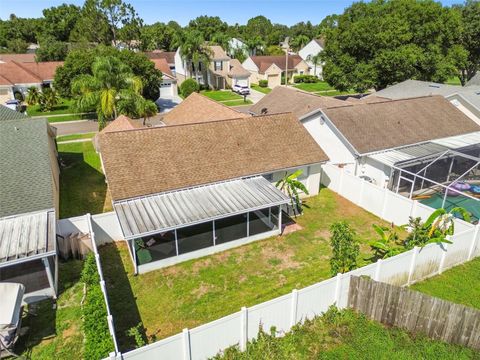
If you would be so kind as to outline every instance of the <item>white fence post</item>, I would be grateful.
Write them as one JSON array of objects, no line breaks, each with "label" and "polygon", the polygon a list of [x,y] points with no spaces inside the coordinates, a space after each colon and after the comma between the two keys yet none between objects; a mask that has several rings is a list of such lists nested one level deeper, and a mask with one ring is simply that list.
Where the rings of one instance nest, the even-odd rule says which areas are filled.
[{"label": "white fence post", "polygon": [[338,308],[338,304],[340,300],[340,293],[341,287],[342,273],[337,273],[336,278],[336,282],[335,293],[334,298],[335,304]]},{"label": "white fence post", "polygon": [[[444,250],[443,250],[441,258],[439,264],[438,274],[441,274],[443,271],[445,260],[447,254],[448,248],[448,244],[443,244]],[[452,237],[448,236],[448,239],[451,240],[451,238]]]},{"label": "white fence post", "polygon": [[191,356],[190,339],[190,333],[188,328],[184,328],[182,333],[183,335],[183,359],[186,360],[191,360]]},{"label": "white fence post", "polygon": [[296,323],[297,311],[298,297],[298,293],[297,289],[293,289],[291,295],[292,295],[291,302],[291,319],[290,324],[292,328]]},{"label": "white fence post", "polygon": [[407,283],[407,285],[410,285],[412,281],[413,274],[415,269],[417,255],[419,251],[419,248],[415,246],[414,248],[413,248],[411,261],[409,271]]},{"label": "white fence post", "polygon": [[242,307],[241,310],[241,314],[240,345],[240,349],[241,351],[245,351],[247,347],[248,337],[248,311],[247,307]]},{"label": "white fence post", "polygon": [[381,268],[382,263],[382,259],[378,259],[376,263],[375,273],[374,275],[374,279],[375,281],[379,281]]},{"label": "white fence post", "polygon": [[477,240],[479,236],[480,226],[480,224],[477,224],[475,228],[474,237],[473,235],[472,242],[469,249],[468,256],[467,260],[469,261],[471,260],[473,256],[473,251],[474,253],[477,244]]}]

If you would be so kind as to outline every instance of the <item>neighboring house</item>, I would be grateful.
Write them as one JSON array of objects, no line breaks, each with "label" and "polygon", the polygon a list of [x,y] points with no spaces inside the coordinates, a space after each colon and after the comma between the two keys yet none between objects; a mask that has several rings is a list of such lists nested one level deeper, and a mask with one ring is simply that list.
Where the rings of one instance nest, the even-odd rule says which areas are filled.
[{"label": "neighboring house", "polygon": [[26,288],[24,301],[28,303],[40,300],[45,297],[55,297],[57,292],[58,268],[56,238],[56,217],[58,213],[59,195],[59,170],[55,140],[55,132],[45,119],[31,119],[13,110],[0,106],[0,215],[0,281],[17,282],[22,283]]},{"label": "neighboring house", "polygon": [[156,50],[149,52],[145,52],[145,54],[148,58],[152,60],[157,59],[165,59],[168,64],[170,71],[173,75],[174,76],[176,76],[175,71],[175,56],[176,52],[168,52],[161,50]]},{"label": "neighboring house", "polygon": [[18,54],[1,54],[0,52],[0,63],[4,62],[15,61],[20,63],[27,62],[35,62],[36,60],[35,55],[34,53]]},{"label": "neighboring house", "polygon": [[281,233],[282,225],[282,207],[291,200],[272,184],[287,174],[301,168],[305,171],[302,180],[312,195],[318,194],[320,179],[320,164],[328,160],[325,154],[296,118],[291,114],[272,115],[105,133],[100,136],[101,157],[114,208],[133,260],[136,273],[141,273],[233,247]]},{"label": "neighboring house", "polygon": [[316,56],[324,50],[325,46],[324,39],[320,38],[321,39],[314,39],[311,41],[300,50],[299,49],[298,55],[308,64],[310,68],[309,73],[310,75],[314,75],[320,78],[322,77],[322,68],[323,64],[321,62],[316,65],[311,61],[312,57]]},{"label": "neighboring house", "polygon": [[98,154],[101,150],[100,149],[99,138],[101,135],[109,132],[122,131],[132,130],[141,128],[145,128],[144,127],[139,120],[134,120],[124,115],[119,115],[116,119],[112,121],[103,129],[98,133],[94,136],[93,143],[95,148]]},{"label": "neighboring house", "polygon": [[440,96],[432,96],[398,100],[388,100],[365,103],[361,101],[352,102],[339,100],[332,104],[324,98],[316,101],[312,100],[312,95],[286,88],[277,88],[249,109],[255,114],[264,113],[272,114],[282,112],[289,106],[327,155],[330,163],[339,166],[356,175],[368,177],[374,183],[380,186],[386,186],[392,179],[393,168],[401,161],[411,160],[421,156],[432,156],[447,149],[464,147],[480,142],[480,126],[460,111],[447,100]]},{"label": "neighboring house", "polygon": [[475,85],[474,80],[470,85],[465,87],[414,80],[407,80],[388,87],[382,90],[376,92],[366,97],[366,99],[371,97],[389,99],[395,100],[423,96],[436,95],[440,95],[451,101],[456,107],[480,125],[480,85]]},{"label": "neighboring house", "polygon": [[286,68],[286,56],[280,55],[282,56],[251,56],[245,60],[242,64],[243,67],[250,72],[250,83],[257,83],[261,80],[267,80],[269,89],[281,85],[282,75],[287,71],[289,81],[292,81],[295,75],[306,74],[309,72],[309,65],[298,55],[288,55],[288,71]]},{"label": "neighboring house", "polygon": [[160,84],[160,89],[159,98],[171,98],[178,95],[177,83],[177,79],[171,71],[170,67],[165,58],[150,59],[155,64],[155,68],[162,72],[162,80]]},{"label": "neighboring house", "polygon": [[141,47],[141,41],[139,40],[121,41],[117,40],[115,43],[112,39],[112,46],[119,50],[130,50],[135,52],[139,51],[140,45]]},{"label": "neighboring house", "polygon": [[249,86],[247,72],[238,61],[229,57],[222,48],[221,46],[213,45],[207,45],[211,53],[211,62],[207,67],[204,63],[194,64],[198,66],[198,74],[194,73],[190,74],[186,63],[181,56],[181,49],[179,48],[175,55],[175,68],[178,81],[180,85],[185,79],[190,77],[198,79],[199,83],[214,89],[225,89],[231,87],[236,84],[240,84],[244,86]]},{"label": "neighboring house", "polygon": [[166,126],[197,123],[202,122],[208,122],[229,119],[250,117],[250,115],[236,111],[232,108],[215,101],[195,92],[194,92],[178,105],[163,116],[162,121]]},{"label": "neighboring house", "polygon": [[230,57],[234,56],[236,51],[240,50],[244,53],[245,57],[248,57],[249,55],[248,49],[246,44],[241,40],[237,38],[231,38],[229,41],[228,46],[227,53]]},{"label": "neighboring house", "polygon": [[56,69],[64,63],[62,62],[22,62],[22,63],[12,60],[5,62],[0,62],[0,95],[4,97],[12,96],[17,92],[25,96],[28,88],[33,86],[41,89],[52,86],[54,79]]}]

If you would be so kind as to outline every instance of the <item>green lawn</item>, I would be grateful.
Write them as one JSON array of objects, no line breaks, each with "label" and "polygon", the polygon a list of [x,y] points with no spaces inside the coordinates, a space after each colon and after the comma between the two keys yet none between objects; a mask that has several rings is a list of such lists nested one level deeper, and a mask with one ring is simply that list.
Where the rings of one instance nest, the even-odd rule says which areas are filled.
[{"label": "green lawn", "polygon": [[313,83],[301,83],[294,85],[294,87],[305,91],[312,92],[316,92],[330,90],[335,90],[334,88],[330,86],[327,82],[319,81],[321,82]]},{"label": "green lawn", "polygon": [[318,317],[311,321],[306,321],[303,326],[296,326],[283,337],[274,338],[269,333],[267,328],[256,341],[248,343],[246,351],[242,353],[234,348],[230,348],[221,356],[217,356],[215,360],[240,360],[254,359],[259,360],[282,359],[302,360],[313,359],[417,359],[453,359],[480,359],[480,355],[473,350],[466,348],[437,341],[431,340],[421,335],[413,335],[397,328],[388,328],[350,310],[339,311],[332,308],[325,315]]},{"label": "green lawn", "polygon": [[242,100],[238,100],[226,101],[220,102],[223,104],[229,106],[239,106],[248,105],[253,103],[252,101],[248,99],[245,102],[242,98]]},{"label": "green lawn", "polygon": [[103,173],[102,173],[99,155],[95,152],[92,142],[77,142],[79,143],[58,144],[59,157],[64,165],[61,167],[60,180],[60,218],[63,218],[82,215],[88,212],[94,214],[112,210]]},{"label": "green lawn", "polygon": [[266,94],[270,93],[273,90],[267,87],[261,87],[257,84],[251,84],[251,88],[255,90],[263,93]]},{"label": "green lawn", "polygon": [[218,101],[239,100],[243,100],[243,97],[229,90],[206,90],[201,92],[201,94],[208,97],[213,100]]},{"label": "green lawn", "polygon": [[446,84],[453,85],[457,85],[461,86],[461,82],[459,77],[457,76],[450,78],[444,83]]},{"label": "green lawn", "polygon": [[58,144],[58,142],[73,140],[82,139],[89,139],[94,137],[97,133],[95,132],[90,132],[92,133],[74,134],[70,135],[58,136],[56,139]]},{"label": "green lawn", "polygon": [[54,110],[47,112],[42,112],[40,109],[40,105],[36,105],[28,106],[27,108],[27,112],[29,116],[44,116],[60,114],[71,114],[74,112],[72,109],[73,100],[69,99],[60,99],[59,104],[52,109]]},{"label": "green lawn", "polygon": [[60,262],[59,271],[59,295],[55,309],[53,309],[53,300],[45,300],[32,306],[28,310],[36,315],[26,315],[22,321],[22,327],[29,327],[28,331],[24,336],[20,337],[15,349],[16,352],[21,354],[27,358],[36,359],[82,359],[83,344],[81,300],[83,296],[83,285],[79,282],[83,261],[73,260],[66,262]]},{"label": "green lawn", "polygon": [[57,116],[46,116],[46,120],[47,119],[49,123],[63,122],[68,121],[72,121],[90,119],[96,119],[97,116],[96,113],[90,113],[86,114],[76,114]]},{"label": "green lawn", "polygon": [[370,249],[367,243],[376,237],[372,224],[386,224],[379,219],[329,190],[324,188],[319,195],[308,199],[306,213],[296,219],[303,229],[284,236],[279,236],[256,242],[207,257],[186,262],[133,277],[133,266],[125,243],[108,244],[100,249],[110,300],[118,335],[123,348],[133,347],[132,339],[126,338],[125,331],[141,322],[145,327],[149,341],[166,337],[179,332],[186,327],[191,328],[237,311],[243,306],[251,306],[287,293],[295,288],[299,289],[330,277],[329,257],[331,253],[329,242],[329,227],[334,221],[345,220],[357,231],[362,254],[359,258],[359,266],[368,263]]},{"label": "green lawn", "polygon": [[476,259],[448,270],[442,274],[413,285],[411,288],[418,291],[453,302],[480,309],[480,257]]}]

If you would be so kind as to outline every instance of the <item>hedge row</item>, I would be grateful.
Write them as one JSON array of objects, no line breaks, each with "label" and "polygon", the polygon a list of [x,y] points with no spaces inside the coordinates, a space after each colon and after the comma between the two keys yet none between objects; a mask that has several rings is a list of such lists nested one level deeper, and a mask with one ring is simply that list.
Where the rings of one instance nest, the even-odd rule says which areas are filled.
[{"label": "hedge row", "polygon": [[303,75],[298,75],[294,76],[294,83],[315,83],[320,81],[320,80],[317,76],[305,74]]},{"label": "hedge row", "polygon": [[84,349],[84,359],[102,359],[108,356],[110,352],[114,351],[114,345],[109,330],[107,320],[107,312],[103,294],[99,283],[100,279],[97,269],[94,253],[90,253],[86,258],[82,272],[81,280],[86,286],[86,293],[82,309],[83,313],[83,330],[85,338]]}]

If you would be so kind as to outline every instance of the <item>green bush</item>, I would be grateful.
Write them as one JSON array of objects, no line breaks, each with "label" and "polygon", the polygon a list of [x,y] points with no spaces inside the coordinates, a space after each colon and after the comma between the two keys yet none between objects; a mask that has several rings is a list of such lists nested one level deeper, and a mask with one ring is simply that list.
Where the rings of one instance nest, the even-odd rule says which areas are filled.
[{"label": "green bush", "polygon": [[200,90],[200,86],[199,85],[195,80],[191,79],[186,79],[180,86],[180,91],[181,95],[185,98],[189,96],[190,94],[194,92],[198,92]]},{"label": "green bush", "polygon": [[259,85],[260,87],[264,87],[264,88],[268,87],[268,80],[259,80]]},{"label": "green bush", "polygon": [[294,83],[316,83],[320,81],[321,80],[317,77],[313,75],[304,74],[302,75],[298,75],[294,76]]},{"label": "green bush", "polygon": [[87,257],[82,271],[81,280],[86,285],[86,294],[82,309],[83,315],[83,330],[85,338],[84,345],[84,359],[101,359],[107,357],[110,352],[114,351],[114,344],[108,328],[106,307],[103,294],[99,283],[100,279],[97,269],[94,253],[90,253]]},{"label": "green bush", "polygon": [[344,273],[356,268],[357,266],[357,259],[359,255],[360,249],[358,241],[356,238],[356,233],[346,221],[340,221],[332,224],[330,228],[331,236],[330,240],[332,249],[332,255],[330,259],[331,272],[333,276],[339,273]]}]

